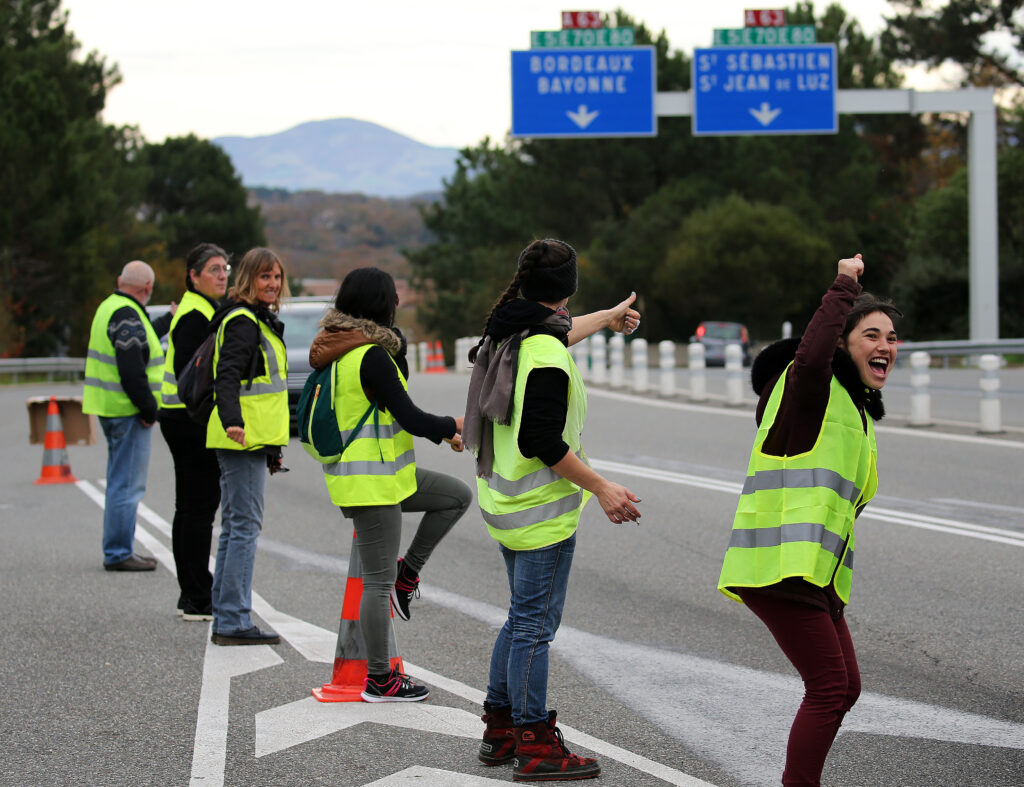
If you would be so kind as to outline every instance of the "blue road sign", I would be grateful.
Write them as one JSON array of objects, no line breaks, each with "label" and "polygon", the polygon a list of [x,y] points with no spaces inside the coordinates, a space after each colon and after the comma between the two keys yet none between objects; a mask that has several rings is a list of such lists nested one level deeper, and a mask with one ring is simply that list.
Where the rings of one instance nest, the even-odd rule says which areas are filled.
[{"label": "blue road sign", "polygon": [[593,137],[654,136],[658,132],[654,101],[656,89],[655,54],[653,46],[636,47],[547,49],[512,52],[512,137]]},{"label": "blue road sign", "polygon": [[693,61],[693,131],[694,135],[793,134],[813,134],[836,133],[838,129],[836,104],[837,56],[834,43],[798,46],[719,47],[695,50]]}]

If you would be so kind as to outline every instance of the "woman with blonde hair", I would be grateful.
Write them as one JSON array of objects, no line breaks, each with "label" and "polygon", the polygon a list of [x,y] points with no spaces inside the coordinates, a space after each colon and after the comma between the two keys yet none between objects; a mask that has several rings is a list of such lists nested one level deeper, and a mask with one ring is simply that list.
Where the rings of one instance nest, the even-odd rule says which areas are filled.
[{"label": "woman with blonde hair", "polygon": [[251,592],[257,540],[262,527],[266,470],[273,474],[282,468],[282,447],[289,441],[289,412],[287,388],[287,363],[283,323],[277,318],[281,297],[288,294],[284,268],[278,256],[269,249],[256,247],[247,252],[238,265],[235,283],[229,290],[227,300],[211,322],[211,330],[218,331],[214,362],[214,407],[207,428],[207,447],[215,449],[221,472],[221,526],[212,591],[213,623],[212,643],[223,645],[277,644],[281,640],[276,633],[258,628],[251,619]]}]

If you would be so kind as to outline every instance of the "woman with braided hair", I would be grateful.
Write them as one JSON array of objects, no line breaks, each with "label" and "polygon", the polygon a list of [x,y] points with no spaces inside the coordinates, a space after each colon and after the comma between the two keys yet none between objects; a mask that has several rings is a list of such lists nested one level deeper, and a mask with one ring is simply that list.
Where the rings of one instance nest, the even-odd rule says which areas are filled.
[{"label": "woman with braided hair", "polygon": [[581,509],[593,494],[612,523],[639,520],[638,497],[625,487],[602,477],[587,464],[580,441],[587,408],[585,387],[567,347],[603,328],[630,334],[639,324],[640,314],[631,308],[635,293],[613,308],[574,318],[567,313],[566,302],[577,289],[577,261],[574,249],[562,240],[535,240],[520,253],[514,278],[491,310],[480,343],[469,352],[473,365],[462,439],[476,455],[478,497],[482,515],[504,558],[511,595],[509,615],[494,644],[483,717],[486,726],[478,757],[489,766],[513,761],[513,781],[571,780],[593,778],[601,772],[596,760],[571,754],[565,746],[553,712],[546,708],[549,646],[560,623]]}]

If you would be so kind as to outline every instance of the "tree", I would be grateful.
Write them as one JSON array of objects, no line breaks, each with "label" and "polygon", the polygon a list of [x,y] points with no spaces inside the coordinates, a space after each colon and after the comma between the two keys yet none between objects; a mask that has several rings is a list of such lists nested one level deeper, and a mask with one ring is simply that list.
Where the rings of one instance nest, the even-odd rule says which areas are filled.
[{"label": "tree", "polygon": [[892,59],[910,63],[924,63],[934,69],[949,61],[963,68],[963,85],[987,86],[1024,85],[1024,73],[1012,61],[1009,53],[1000,50],[995,42],[999,33],[1009,36],[1018,52],[1024,50],[1024,27],[1018,12],[1024,5],[1024,0],[946,0],[945,4],[935,7],[920,0],[889,0],[896,10],[881,38],[883,50]]},{"label": "tree", "polygon": [[6,197],[0,213],[0,284],[9,318],[2,349],[5,354],[47,354],[59,349],[85,350],[90,315],[102,293],[111,289],[127,245],[140,229],[131,213],[140,186],[128,162],[140,142],[134,131],[106,126],[98,119],[108,90],[119,81],[118,71],[94,52],[78,60],[79,44],[67,28],[67,14],[60,11],[60,0],[9,0],[0,6],[0,139],[0,190]]},{"label": "tree", "polygon": [[[228,155],[212,142],[191,136],[170,138],[161,143],[148,144],[140,151],[137,162],[145,181],[141,212],[142,218],[156,225],[165,241],[167,259],[181,262],[193,246],[201,242],[213,242],[239,257],[249,249],[266,243],[262,216],[258,205],[249,206],[247,193]],[[184,268],[180,267],[179,289],[184,283]]]},{"label": "tree", "polygon": [[830,246],[789,209],[782,206],[750,202],[736,195],[732,195],[688,217],[669,245],[664,264],[654,274],[649,298],[672,315],[669,336],[685,340],[701,320],[725,320],[745,323],[755,338],[779,336],[782,322],[788,319],[798,326],[805,324],[815,307],[817,299],[833,271],[835,260]]},{"label": "tree", "polygon": [[[916,206],[909,246],[909,263],[896,279],[893,290],[897,303],[907,316],[899,329],[916,340],[965,337],[969,331],[968,194],[967,169],[960,169],[947,185],[923,197]],[[1024,336],[1024,151],[1017,148],[1001,151],[998,162],[1000,335],[1006,337]]]}]

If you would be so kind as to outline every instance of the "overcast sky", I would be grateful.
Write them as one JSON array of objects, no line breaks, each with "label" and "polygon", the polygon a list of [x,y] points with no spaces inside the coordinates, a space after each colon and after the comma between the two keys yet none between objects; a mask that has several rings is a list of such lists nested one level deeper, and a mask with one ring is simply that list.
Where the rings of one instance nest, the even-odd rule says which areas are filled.
[{"label": "overcast sky", "polygon": [[[96,50],[119,66],[124,81],[109,94],[104,118],[108,123],[138,125],[149,142],[192,133],[208,138],[227,135],[257,136],[282,131],[309,120],[348,117],[375,122],[427,144],[458,147],[474,145],[487,135],[500,140],[510,127],[510,50],[529,48],[530,30],[558,30],[563,10],[613,11],[615,7],[547,0],[509,0],[504,4],[479,0],[163,0],[64,0],[71,28],[85,51]],[[784,4],[752,3],[745,0],[633,0],[620,6],[654,31],[666,30],[671,47],[691,52],[695,46],[710,46],[713,28],[743,27],[743,9],[780,7]],[[870,35],[879,33],[891,8],[885,0],[846,0],[842,4]]]}]

